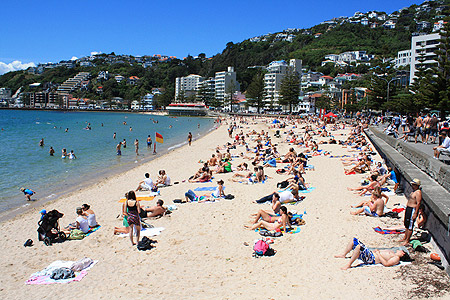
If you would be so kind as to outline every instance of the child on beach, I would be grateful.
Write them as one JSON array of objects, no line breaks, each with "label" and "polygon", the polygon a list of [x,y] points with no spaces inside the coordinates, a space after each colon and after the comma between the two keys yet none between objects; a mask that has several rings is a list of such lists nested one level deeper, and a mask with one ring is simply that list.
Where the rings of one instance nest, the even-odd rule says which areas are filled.
[{"label": "child on beach", "polygon": [[19,190],[24,193],[24,194],[27,198],[28,202],[29,201],[33,200],[31,198],[31,196],[35,194],[35,193],[37,193],[32,190],[27,188],[23,188],[23,187]]}]

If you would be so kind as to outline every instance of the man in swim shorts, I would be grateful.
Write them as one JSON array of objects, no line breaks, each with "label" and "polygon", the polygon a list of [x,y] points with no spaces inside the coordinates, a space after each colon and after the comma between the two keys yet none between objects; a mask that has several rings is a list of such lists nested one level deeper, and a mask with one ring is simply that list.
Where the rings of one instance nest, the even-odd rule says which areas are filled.
[{"label": "man in swim shorts", "polygon": [[399,250],[394,251],[389,249],[383,250],[376,249],[372,251],[356,238],[352,238],[354,239],[348,243],[342,255],[336,255],[335,258],[344,258],[349,252],[353,250],[353,252],[349,262],[343,267],[340,269],[345,270],[350,269],[352,264],[356,259],[360,259],[365,265],[372,265],[381,263],[382,265],[387,267],[396,265],[400,263],[400,261],[411,261],[410,256],[405,251]]},{"label": "man in swim shorts", "polygon": [[421,182],[417,177],[410,182],[413,191],[408,198],[407,205],[405,213],[404,225],[406,229],[404,238],[400,241],[404,241],[403,245],[409,244],[410,240],[413,230],[414,224],[418,214],[422,199],[422,193],[420,188]]}]

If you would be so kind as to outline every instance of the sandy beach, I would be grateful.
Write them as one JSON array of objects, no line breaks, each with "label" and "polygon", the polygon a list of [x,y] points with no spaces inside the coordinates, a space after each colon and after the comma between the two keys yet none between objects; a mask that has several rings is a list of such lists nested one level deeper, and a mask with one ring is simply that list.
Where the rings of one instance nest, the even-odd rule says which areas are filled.
[{"label": "sandy beach", "polygon": [[[417,260],[408,266],[380,267],[360,267],[342,271],[345,260],[333,258],[351,238],[357,237],[370,247],[388,247],[399,246],[401,236],[377,234],[372,228],[402,224],[402,219],[378,218],[350,215],[350,205],[357,203],[362,199],[346,188],[358,186],[365,174],[345,176],[341,159],[315,155],[309,162],[316,170],[306,170],[305,180],[313,189],[300,204],[286,206],[289,210],[304,214],[305,225],[301,227],[301,232],[277,238],[272,246],[277,252],[273,257],[252,258],[254,241],[262,236],[243,227],[260,208],[269,209],[269,204],[255,205],[252,201],[274,192],[277,184],[289,176],[276,174],[276,168],[264,168],[270,178],[264,183],[250,185],[228,181],[232,174],[215,174],[212,183],[194,183],[184,182],[202,166],[198,161],[209,159],[217,146],[222,146],[229,140],[226,125],[193,142],[191,146],[184,146],[124,173],[103,180],[45,205],[36,208],[0,224],[2,250],[0,256],[3,265],[0,277],[0,298],[5,299],[120,299],[139,299],[143,297],[150,299],[365,299],[450,298],[448,275],[423,261],[425,256],[412,255]],[[148,171],[155,180],[159,169],[165,169],[173,181],[181,183],[160,189],[161,195],[154,199],[164,199],[166,205],[171,205],[173,199],[180,199],[188,189],[204,186],[215,186],[218,179],[225,180],[225,193],[235,195],[235,199],[209,203],[194,203],[176,204],[177,208],[168,216],[146,222],[165,229],[160,235],[151,238],[158,241],[151,251],[139,251],[131,245],[129,238],[113,236],[113,227],[123,225],[119,216],[123,205],[117,201],[129,190],[134,190]],[[64,226],[76,220],[75,208],[87,202],[95,212],[102,228],[80,241],[68,241],[48,247],[38,241],[36,232],[40,209],[56,209],[65,214],[59,223]],[[99,261],[80,282],[48,285],[24,285],[31,274],[43,269],[55,260],[78,260],[86,256]],[[242,125],[244,133],[252,130],[269,130],[273,143],[278,143],[279,152],[285,154],[291,146],[280,138],[273,137],[275,130],[261,119],[259,124]],[[320,147],[336,156],[348,154],[347,149],[339,145],[324,144]],[[388,207],[396,203],[406,204],[405,196],[390,196]],[[345,139],[349,129],[332,131],[337,139]],[[34,246],[25,248],[23,244],[29,238],[34,239]],[[245,151],[244,146],[231,151],[234,156]],[[233,160],[233,167],[245,160],[238,158]],[[381,161],[380,155],[376,155],[373,160]],[[313,136],[318,141],[327,139]],[[296,150],[305,150],[296,146]]]}]

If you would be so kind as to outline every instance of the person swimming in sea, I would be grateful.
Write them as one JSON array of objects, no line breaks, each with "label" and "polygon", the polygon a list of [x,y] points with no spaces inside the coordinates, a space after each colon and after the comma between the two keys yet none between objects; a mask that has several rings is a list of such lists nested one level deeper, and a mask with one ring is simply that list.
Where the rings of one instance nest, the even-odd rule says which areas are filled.
[{"label": "person swimming in sea", "polygon": [[76,155],[75,155],[73,150],[71,150],[69,154],[69,158],[70,160],[77,159]]},{"label": "person swimming in sea", "polygon": [[53,147],[50,147],[50,148],[49,152],[50,156],[54,156],[55,151],[54,151]]},{"label": "person swimming in sea", "polygon": [[44,138],[42,138],[39,143],[39,146],[42,147],[44,146]]},{"label": "person swimming in sea", "polygon": [[62,154],[61,158],[64,159],[67,157],[67,152],[66,148],[63,148],[62,150]]}]

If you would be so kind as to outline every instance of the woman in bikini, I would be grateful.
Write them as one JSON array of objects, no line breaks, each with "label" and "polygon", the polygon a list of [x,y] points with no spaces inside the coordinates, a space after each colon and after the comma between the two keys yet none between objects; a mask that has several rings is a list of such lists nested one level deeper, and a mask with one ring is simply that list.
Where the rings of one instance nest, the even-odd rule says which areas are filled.
[{"label": "woman in bikini", "polygon": [[[246,227],[252,230],[259,228],[263,228],[269,230],[276,230],[282,228],[285,233],[288,225],[290,227],[290,220],[286,206],[281,206],[280,209],[281,216],[272,216],[267,213],[263,211],[259,211],[257,215],[253,225]],[[258,219],[262,218],[262,220]]]}]

